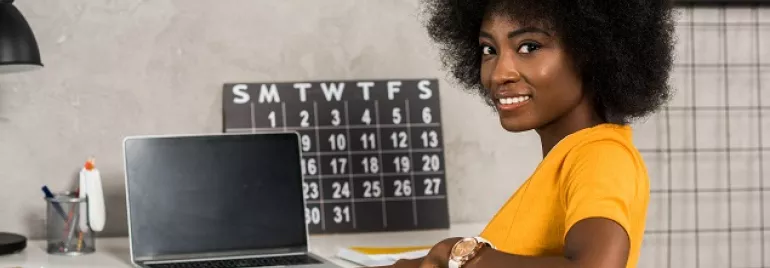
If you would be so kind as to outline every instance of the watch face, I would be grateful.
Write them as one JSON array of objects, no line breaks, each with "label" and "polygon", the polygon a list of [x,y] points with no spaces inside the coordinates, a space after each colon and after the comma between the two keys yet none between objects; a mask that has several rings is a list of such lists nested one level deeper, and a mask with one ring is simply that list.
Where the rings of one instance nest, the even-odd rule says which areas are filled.
[{"label": "watch face", "polygon": [[454,256],[461,257],[466,256],[472,253],[477,243],[474,239],[470,239],[466,238],[467,239],[463,239],[457,243],[455,245],[452,250],[452,255]]}]

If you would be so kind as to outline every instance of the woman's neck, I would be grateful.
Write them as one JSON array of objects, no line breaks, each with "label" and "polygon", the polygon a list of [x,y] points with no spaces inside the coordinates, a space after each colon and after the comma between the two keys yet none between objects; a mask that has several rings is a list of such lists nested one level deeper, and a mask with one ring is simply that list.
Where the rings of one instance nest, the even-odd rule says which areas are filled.
[{"label": "woman's neck", "polygon": [[552,149],[556,145],[567,136],[580,130],[596,126],[605,122],[595,111],[589,100],[584,100],[569,112],[544,126],[536,130],[541,140],[541,145],[543,158],[545,158]]}]

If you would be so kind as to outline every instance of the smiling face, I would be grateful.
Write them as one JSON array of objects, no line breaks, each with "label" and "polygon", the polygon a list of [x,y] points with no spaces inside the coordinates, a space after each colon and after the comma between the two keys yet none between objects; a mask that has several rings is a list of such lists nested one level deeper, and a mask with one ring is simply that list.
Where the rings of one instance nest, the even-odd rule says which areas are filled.
[{"label": "smiling face", "polygon": [[509,131],[517,132],[543,128],[551,124],[570,119],[570,115],[582,109],[576,109],[582,105],[588,105],[588,98],[584,97],[580,79],[564,48],[555,34],[543,28],[520,24],[503,16],[489,16],[483,22],[480,30],[479,43],[482,54],[481,69],[481,83],[488,90],[498,112],[503,128]]}]

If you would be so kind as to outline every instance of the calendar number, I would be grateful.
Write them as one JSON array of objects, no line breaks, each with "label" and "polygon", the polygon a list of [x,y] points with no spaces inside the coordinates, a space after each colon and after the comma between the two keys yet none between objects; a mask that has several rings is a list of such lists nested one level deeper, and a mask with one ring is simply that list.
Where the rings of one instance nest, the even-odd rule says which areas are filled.
[{"label": "calendar number", "polygon": [[276,118],[275,113],[276,112],[272,111],[268,114],[268,119],[270,122],[271,129],[276,127]]},{"label": "calendar number", "polygon": [[309,135],[304,135],[304,133],[301,137],[301,141],[302,149],[305,153],[306,152],[310,150],[312,145],[311,139]]},{"label": "calendar number", "polygon": [[333,219],[335,223],[349,222],[350,222],[350,207],[346,205],[342,207],[338,206],[334,206],[333,210],[334,214],[335,214]]},{"label": "calendar number", "polygon": [[408,156],[396,156],[398,157],[394,157],[393,162],[395,169],[395,171],[401,173],[405,173],[409,172],[410,168],[410,164],[411,162]]},{"label": "calendar number", "polygon": [[330,166],[332,170],[332,173],[336,175],[339,174],[345,174],[347,170],[347,163],[348,159],[346,158],[334,158],[330,160]]},{"label": "calendar number", "polygon": [[439,178],[425,178],[424,181],[425,188],[424,193],[427,196],[436,195],[440,194],[440,190],[441,179]]},{"label": "calendar number", "polygon": [[300,122],[301,127],[309,127],[309,114],[306,110],[302,110],[301,112],[300,110],[301,124]]},{"label": "calendar number", "polygon": [[381,190],[380,181],[364,181],[363,185],[364,187],[364,194],[363,194],[365,198],[376,198],[380,197],[382,192]]},{"label": "calendar number", "polygon": [[402,120],[401,110],[399,107],[395,107],[392,111],[392,120],[394,124],[400,124]]},{"label": "calendar number", "polygon": [[433,154],[435,155],[423,155],[422,158],[423,165],[422,170],[425,171],[438,171],[440,168],[440,160],[438,156],[438,155]]},{"label": "calendar number", "polygon": [[305,212],[306,224],[319,224],[321,219],[321,215],[320,210],[317,206],[312,208],[305,208]]},{"label": "calendar number", "polygon": [[346,198],[350,198],[350,187],[348,182],[342,182],[344,183],[336,182],[332,183],[333,193],[332,197],[335,199]]},{"label": "calendar number", "polygon": [[428,131],[423,131],[420,137],[421,137],[423,143],[423,147],[429,147],[434,148],[438,146],[438,135],[436,131],[435,130],[432,130]]},{"label": "calendar number", "polygon": [[337,126],[339,126],[341,122],[340,115],[340,113],[338,109],[334,109],[331,111],[332,119],[332,125]]},{"label": "calendar number", "polygon": [[304,159],[304,157],[301,161],[301,168],[303,175],[316,175],[317,173],[317,166],[316,159],[314,158]]},{"label": "calendar number", "polygon": [[366,157],[362,159],[361,163],[365,173],[378,173],[379,171],[379,167],[378,158],[376,157]]},{"label": "calendar number", "polygon": [[363,149],[368,149],[366,150],[372,149],[376,149],[376,138],[375,133],[363,133],[360,139]]},{"label": "calendar number", "polygon": [[432,116],[430,107],[424,107],[422,110],[422,116],[423,122],[427,124],[432,122]]},{"label": "calendar number", "polygon": [[393,132],[390,136],[394,148],[407,148],[408,146],[408,141],[407,143],[408,138],[407,133],[404,131],[400,131],[398,132]]},{"label": "calendar number", "polygon": [[410,180],[406,179],[407,180],[395,180],[394,183],[395,190],[394,192],[394,196],[399,197],[406,196],[410,196],[412,192],[412,189]]},{"label": "calendar number", "polygon": [[317,182],[303,182],[303,186],[304,198],[307,199],[318,199],[320,194],[318,184]]},{"label": "calendar number", "polygon": [[330,135],[328,140],[330,144],[332,150],[339,151],[344,151],[346,148],[346,138],[344,134],[338,133],[340,134],[332,134]]},{"label": "calendar number", "polygon": [[361,118],[361,122],[365,124],[365,125],[369,125],[372,123],[371,114],[370,116],[370,111],[369,109],[365,109],[363,113]]}]

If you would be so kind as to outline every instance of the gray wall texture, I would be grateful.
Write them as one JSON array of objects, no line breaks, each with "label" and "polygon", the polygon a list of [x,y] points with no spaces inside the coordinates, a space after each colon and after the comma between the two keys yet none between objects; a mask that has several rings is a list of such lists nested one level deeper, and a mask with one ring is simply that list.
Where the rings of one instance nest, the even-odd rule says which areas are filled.
[{"label": "gray wall texture", "polygon": [[95,156],[104,180],[108,209],[107,229],[100,235],[126,235],[126,222],[121,140],[128,135],[220,132],[222,83],[235,81],[253,81],[414,78],[434,77],[442,80],[441,84],[448,180],[452,221],[458,222],[487,220],[535,167],[540,156],[534,133],[510,134],[500,129],[496,116],[476,97],[461,91],[446,81],[436,53],[421,25],[418,1],[280,0],[274,1],[222,0],[218,1],[164,0],[40,0],[15,3],[35,30],[46,67],[36,72],[0,76],[0,214],[0,230],[24,233],[36,238],[44,235],[45,204],[40,187],[45,184],[55,191],[73,188],[76,173],[88,156]]},{"label": "gray wall texture", "polygon": [[[46,67],[36,72],[0,76],[0,230],[23,233],[37,239],[44,236],[45,205],[40,188],[44,184],[56,191],[74,188],[76,173],[88,156],[95,156],[103,177],[107,195],[108,217],[104,236],[126,236],[126,220],[121,141],[127,135],[219,132],[221,128],[222,83],[236,82],[438,77],[440,84],[451,218],[454,223],[487,221],[529,175],[541,158],[538,137],[532,132],[513,134],[502,130],[495,115],[480,99],[456,88],[441,67],[437,53],[422,27],[418,0],[359,1],[331,0],[318,1],[302,0],[259,1],[239,0],[202,1],[198,0],[39,0],[16,2],[35,30]],[[769,160],[757,161],[761,154],[735,152],[728,164],[724,154],[646,154],[655,194],[650,205],[648,225],[653,233],[648,236],[640,267],[763,267],[757,256],[770,256],[770,235],[765,231],[770,220],[770,198],[760,198],[768,192],[759,186],[770,185],[769,176],[761,176],[762,170],[770,170]],[[672,107],[770,105],[770,94],[757,91],[770,92],[770,80],[749,69],[724,73],[719,68],[724,61],[743,67],[770,63],[770,12],[763,8],[757,15],[748,9],[732,9],[725,13],[717,9],[683,10],[678,29],[677,66],[671,79],[677,91]],[[760,122],[756,112],[737,109],[726,116],[735,119],[728,124],[722,110],[699,112],[697,133],[692,131],[693,117],[685,111],[671,112],[668,127],[661,113],[636,126],[635,140],[640,148],[685,148],[759,147],[770,142],[770,122]],[[724,35],[721,28],[711,25],[724,19],[738,24]],[[724,103],[724,88],[731,88],[730,103]],[[693,73],[686,63],[706,64]],[[743,190],[729,193],[720,191],[730,187]],[[723,130],[734,129],[728,141]],[[765,126],[764,137],[757,134],[760,126]],[[754,232],[739,232],[730,228],[745,228]],[[689,21],[696,21],[699,27],[687,27]]]}]

